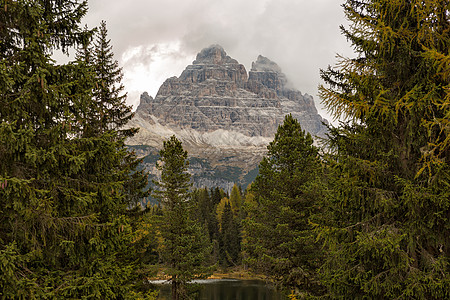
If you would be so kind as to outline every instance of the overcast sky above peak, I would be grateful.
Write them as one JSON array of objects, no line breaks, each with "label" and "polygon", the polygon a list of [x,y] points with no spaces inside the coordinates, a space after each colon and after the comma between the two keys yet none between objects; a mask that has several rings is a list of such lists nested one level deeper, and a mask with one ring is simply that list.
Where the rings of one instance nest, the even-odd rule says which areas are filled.
[{"label": "overcast sky above peak", "polygon": [[179,76],[186,66],[191,64],[200,50],[213,44],[219,44],[224,48],[228,55],[242,63],[249,72],[251,64],[260,54],[269,58],[278,64],[297,89],[314,96],[318,108],[324,117],[330,118],[320,107],[317,88],[320,83],[319,69],[336,63],[336,54],[347,56],[353,55],[351,49],[345,38],[340,34],[339,25],[346,23],[341,5],[344,1],[338,0],[134,0],[130,1],[118,0],[89,0],[89,11],[85,21],[89,27],[99,26],[101,20],[105,20],[116,58],[123,69],[124,75],[123,83],[128,94],[128,103],[136,107],[141,93],[145,91],[154,96],[165,79],[174,76]]}]

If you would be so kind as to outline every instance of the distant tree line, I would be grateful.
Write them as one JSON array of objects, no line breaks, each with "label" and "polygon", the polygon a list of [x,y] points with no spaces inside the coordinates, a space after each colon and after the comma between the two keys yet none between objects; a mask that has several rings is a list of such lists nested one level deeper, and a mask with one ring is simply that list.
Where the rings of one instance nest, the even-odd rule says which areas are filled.
[{"label": "distant tree line", "polygon": [[[345,120],[337,126],[329,126],[328,138],[317,145],[290,114],[285,117],[259,166],[259,175],[245,191],[236,184],[229,195],[219,189],[192,189],[186,152],[177,138],[172,136],[162,144],[157,167],[162,177],[146,190],[148,174],[138,170],[140,160],[125,147],[125,140],[137,131],[123,127],[132,116],[131,108],[125,104],[121,70],[114,58],[104,21],[95,29],[81,28],[80,23],[87,10],[87,1],[19,0],[1,2],[0,19],[0,298],[5,299],[130,299],[155,299],[157,294],[148,283],[149,277],[163,277],[172,282],[172,299],[196,298],[188,281],[209,276],[215,270],[245,270],[266,276],[280,287],[290,291],[292,299],[445,299],[450,298],[450,43],[449,0],[422,1],[346,0],[342,7],[352,26],[340,29],[355,49],[357,58],[340,58],[337,67],[320,71],[326,86],[319,87],[322,102],[334,116]],[[67,53],[75,48],[76,59],[66,64],[57,64],[51,56],[57,49]],[[159,204],[142,207],[139,201],[151,194]]]}]

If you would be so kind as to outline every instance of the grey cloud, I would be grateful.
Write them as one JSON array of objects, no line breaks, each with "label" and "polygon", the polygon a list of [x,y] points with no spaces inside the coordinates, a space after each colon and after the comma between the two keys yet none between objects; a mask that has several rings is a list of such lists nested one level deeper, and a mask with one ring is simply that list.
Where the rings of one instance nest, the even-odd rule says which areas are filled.
[{"label": "grey cloud", "polygon": [[164,49],[158,44],[154,45],[150,45],[146,46],[144,45],[132,48],[132,52],[126,52],[122,57],[122,67],[127,69],[127,66],[131,66],[139,64],[150,66],[159,57],[163,56],[164,58],[181,59],[185,57],[183,52],[177,50],[169,49]]},{"label": "grey cloud", "polygon": [[90,0],[90,11],[86,19],[90,26],[96,26],[102,19],[106,20],[118,62],[127,50],[141,46],[141,52],[136,54],[132,61],[126,63],[151,63],[160,49],[153,46],[177,41],[181,45],[179,51],[166,55],[173,55],[173,59],[177,59],[177,55],[186,57],[193,56],[203,48],[213,44],[221,44],[230,56],[236,59],[248,69],[259,54],[263,55],[276,62],[296,87],[304,93],[312,94],[318,104],[317,88],[320,83],[319,69],[335,64],[335,53],[351,55],[352,51],[339,30],[339,25],[345,22],[340,4],[344,1],[328,0],[215,0],[135,0],[131,1],[115,0]]}]

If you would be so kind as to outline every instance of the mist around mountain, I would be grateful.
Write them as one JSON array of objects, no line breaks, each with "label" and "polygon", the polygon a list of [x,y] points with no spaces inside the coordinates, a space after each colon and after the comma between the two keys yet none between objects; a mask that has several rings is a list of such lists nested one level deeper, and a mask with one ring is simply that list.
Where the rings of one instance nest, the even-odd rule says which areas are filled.
[{"label": "mist around mountain", "polygon": [[283,121],[285,115],[290,114],[299,121],[303,129],[317,137],[324,137],[326,131],[325,120],[318,113],[312,96],[300,92],[292,84],[276,63],[261,55],[253,63],[249,72],[237,60],[230,57],[220,45],[213,45],[200,51],[194,62],[185,69],[179,77],[168,78],[161,86],[155,98],[144,92],[141,96],[139,105],[134,117],[127,126],[140,128],[139,133],[127,141],[128,146],[138,151],[138,155],[145,156],[144,165],[154,177],[158,176],[155,166],[157,152],[164,140],[173,135],[182,141],[184,148],[188,151],[191,163],[189,169],[196,187],[220,187],[229,192],[235,182],[245,188],[257,175],[257,166],[266,152],[266,147],[273,138],[278,127]]}]

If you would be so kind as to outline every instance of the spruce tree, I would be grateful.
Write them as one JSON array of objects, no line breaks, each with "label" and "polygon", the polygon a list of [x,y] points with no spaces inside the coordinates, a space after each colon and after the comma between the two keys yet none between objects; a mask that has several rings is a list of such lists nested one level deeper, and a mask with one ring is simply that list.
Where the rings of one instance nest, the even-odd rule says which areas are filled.
[{"label": "spruce tree", "polygon": [[118,63],[114,58],[114,54],[112,50],[111,40],[108,39],[107,32],[106,22],[102,21],[95,37],[94,44],[94,58],[95,72],[97,80],[95,83],[94,94],[94,98],[97,105],[98,130],[105,131],[112,129],[118,130],[123,136],[129,136],[135,133],[136,129],[123,129],[123,126],[134,116],[131,112],[131,106],[127,106],[125,102],[126,94],[123,93],[124,87],[121,82],[123,77],[122,70],[118,65]]},{"label": "spruce tree", "polygon": [[206,224],[208,231],[209,236],[211,241],[217,240],[218,234],[218,224],[217,220],[215,207],[212,201],[212,197],[210,196],[207,188],[203,188],[195,190],[192,194],[193,205],[194,207],[193,212],[193,216],[198,222],[202,224]]},{"label": "spruce tree", "polygon": [[450,40],[449,1],[434,0],[425,1],[347,0],[343,6],[347,17],[352,23],[349,29],[342,28],[343,33],[351,43],[357,54],[355,58],[341,58],[337,67],[322,71],[322,77],[330,87],[321,87],[321,96],[324,103],[335,116],[347,118],[347,122],[331,130],[330,139],[330,192],[325,203],[326,213],[318,230],[329,250],[328,259],[322,269],[323,282],[328,286],[330,297],[417,299],[444,299],[450,296],[449,238],[450,234],[449,143]]},{"label": "spruce tree", "polygon": [[211,194],[211,200],[214,206],[217,206],[224,197],[226,197],[226,193],[221,189],[218,187],[214,188],[211,188],[210,192]]},{"label": "spruce tree", "polygon": [[160,231],[162,242],[160,246],[161,254],[164,263],[167,268],[167,274],[171,277],[172,285],[172,299],[184,299],[188,297],[187,294],[186,283],[193,279],[205,276],[209,270],[207,265],[208,259],[211,249],[206,230],[201,224],[197,223],[191,219],[190,204],[190,175],[187,171],[188,162],[187,157],[187,153],[183,148],[181,143],[174,135],[164,142],[163,148],[160,152],[160,161],[157,165],[158,170],[162,172],[160,181],[154,181],[157,188],[154,192],[154,197],[158,199],[161,204],[163,213],[160,223]]},{"label": "spruce tree", "polygon": [[76,122],[71,122],[69,126],[74,126],[78,127],[77,134],[81,137],[88,138],[94,136],[98,133],[96,129],[98,121],[97,122],[98,109],[95,101],[94,100],[94,90],[97,80],[95,70],[94,51],[92,43],[94,32],[95,34],[95,29],[89,30],[86,24],[81,36],[81,41],[79,45],[77,45],[75,55],[75,60],[78,70],[75,74],[77,77],[77,85],[73,86],[87,99],[78,101],[83,104],[83,109],[78,114]]},{"label": "spruce tree", "polygon": [[231,192],[230,199],[229,198],[231,207],[235,214],[239,214],[239,212],[241,208],[242,201],[242,197],[240,189],[235,183],[234,185]]},{"label": "spruce tree", "polygon": [[222,246],[220,259],[222,260],[222,264],[224,264],[227,266],[235,266],[239,264],[239,257],[241,250],[241,240],[239,226],[239,220],[237,216],[233,213],[232,208],[230,202],[226,202],[223,213],[221,219],[221,230],[220,234],[221,238],[220,245]]},{"label": "spruce tree", "polygon": [[92,85],[89,81],[92,73],[87,64],[71,63],[59,65],[51,58],[52,52],[62,49],[66,54],[68,49],[82,44],[89,33],[79,28],[80,21],[87,11],[86,1],[19,1],[1,1],[0,19],[1,27],[0,59],[0,181],[2,185],[0,192],[0,288],[3,298],[123,298],[130,294],[133,282],[133,265],[128,256],[131,237],[127,208],[134,205],[137,198],[144,194],[141,189],[146,177],[141,173],[133,173],[137,163],[135,157],[126,150],[123,139],[116,130],[87,135],[83,134],[92,121],[86,118],[86,108],[92,107]]},{"label": "spruce tree", "polygon": [[316,275],[316,270],[320,257],[320,252],[315,242],[312,228],[308,225],[309,218],[317,212],[316,200],[320,195],[320,185],[316,183],[320,175],[320,163],[318,155],[318,148],[313,145],[313,140],[310,134],[303,132],[298,122],[291,115],[287,115],[283,124],[279,126],[274,139],[268,146],[268,154],[263,159],[259,167],[259,173],[251,187],[250,193],[254,198],[246,204],[247,217],[244,221],[244,247],[247,263],[258,271],[271,277],[283,286],[291,288],[299,288],[306,292],[313,293],[319,293]]}]

